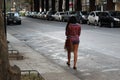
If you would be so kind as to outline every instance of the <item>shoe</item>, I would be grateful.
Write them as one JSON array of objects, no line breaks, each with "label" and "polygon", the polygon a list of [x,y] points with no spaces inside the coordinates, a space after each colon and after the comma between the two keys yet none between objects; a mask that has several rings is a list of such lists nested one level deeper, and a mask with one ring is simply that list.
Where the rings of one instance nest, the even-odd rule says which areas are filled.
[{"label": "shoe", "polygon": [[73,67],[74,70],[77,70],[77,67]]},{"label": "shoe", "polygon": [[66,64],[70,67],[70,63],[67,62]]}]

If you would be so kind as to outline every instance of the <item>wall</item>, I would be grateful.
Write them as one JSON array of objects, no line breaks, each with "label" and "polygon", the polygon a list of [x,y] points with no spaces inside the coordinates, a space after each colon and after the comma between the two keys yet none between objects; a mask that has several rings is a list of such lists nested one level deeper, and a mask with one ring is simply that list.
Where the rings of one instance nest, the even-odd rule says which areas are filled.
[{"label": "wall", "polygon": [[115,6],[115,11],[120,11],[120,3],[116,3]]}]

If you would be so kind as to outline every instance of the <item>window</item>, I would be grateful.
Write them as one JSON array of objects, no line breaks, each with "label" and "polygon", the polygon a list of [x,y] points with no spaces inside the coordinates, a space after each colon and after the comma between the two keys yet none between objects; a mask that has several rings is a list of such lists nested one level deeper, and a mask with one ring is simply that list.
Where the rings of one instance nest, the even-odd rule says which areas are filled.
[{"label": "window", "polygon": [[14,16],[19,17],[19,14],[18,13],[14,13]]}]

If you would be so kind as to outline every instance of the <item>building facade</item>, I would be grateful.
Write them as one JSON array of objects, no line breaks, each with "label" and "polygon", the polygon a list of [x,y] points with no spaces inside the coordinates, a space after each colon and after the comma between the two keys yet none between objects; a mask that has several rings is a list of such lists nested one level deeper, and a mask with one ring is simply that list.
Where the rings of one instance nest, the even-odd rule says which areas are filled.
[{"label": "building facade", "polygon": [[113,1],[115,5],[115,10],[118,11],[116,10],[120,11],[120,0],[113,0]]},{"label": "building facade", "polygon": [[60,11],[87,11],[102,10],[100,11],[111,10],[120,11],[120,0],[33,0],[33,6],[34,4],[32,12],[33,11],[38,11],[36,12],[41,11],[39,12],[43,11],[47,11],[53,9],[51,10]]}]

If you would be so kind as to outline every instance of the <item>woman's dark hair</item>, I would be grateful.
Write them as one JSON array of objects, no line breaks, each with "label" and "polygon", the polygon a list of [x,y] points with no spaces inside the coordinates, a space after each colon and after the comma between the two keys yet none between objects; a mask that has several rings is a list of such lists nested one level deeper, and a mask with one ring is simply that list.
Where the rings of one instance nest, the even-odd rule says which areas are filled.
[{"label": "woman's dark hair", "polygon": [[68,21],[67,25],[66,26],[66,31],[67,29],[69,24],[72,23],[74,24],[78,22],[77,21],[75,17],[76,16],[71,16]]},{"label": "woman's dark hair", "polygon": [[76,23],[77,21],[75,17],[76,16],[71,16],[69,19],[68,23]]}]

